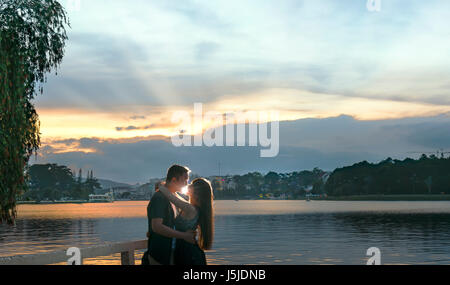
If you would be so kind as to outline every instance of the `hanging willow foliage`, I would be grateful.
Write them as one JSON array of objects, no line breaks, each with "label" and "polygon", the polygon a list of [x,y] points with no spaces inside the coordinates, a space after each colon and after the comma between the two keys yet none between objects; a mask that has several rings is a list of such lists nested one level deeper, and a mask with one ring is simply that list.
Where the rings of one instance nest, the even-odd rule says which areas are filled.
[{"label": "hanging willow foliage", "polygon": [[0,0],[0,223],[5,222],[12,225],[16,217],[16,198],[27,189],[26,169],[30,156],[38,150],[40,143],[39,118],[31,101],[38,93],[43,94],[43,85],[46,81],[46,74],[57,69],[63,58],[65,45],[67,38],[65,27],[70,25],[63,7],[56,0]]}]

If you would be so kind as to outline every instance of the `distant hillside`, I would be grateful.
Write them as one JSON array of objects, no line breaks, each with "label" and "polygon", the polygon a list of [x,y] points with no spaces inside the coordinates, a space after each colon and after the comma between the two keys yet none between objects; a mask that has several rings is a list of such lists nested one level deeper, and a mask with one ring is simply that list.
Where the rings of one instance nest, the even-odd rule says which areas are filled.
[{"label": "distant hillside", "polygon": [[97,179],[100,184],[103,190],[104,189],[108,189],[112,187],[136,187],[134,186],[129,184],[118,182],[113,181],[105,179]]}]

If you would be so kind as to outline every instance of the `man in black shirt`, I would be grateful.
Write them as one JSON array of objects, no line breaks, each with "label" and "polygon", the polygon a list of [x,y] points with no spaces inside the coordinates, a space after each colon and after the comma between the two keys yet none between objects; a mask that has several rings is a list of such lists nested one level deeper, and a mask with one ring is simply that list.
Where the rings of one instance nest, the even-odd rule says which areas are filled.
[{"label": "man in black shirt", "polygon": [[[183,239],[191,243],[195,243],[195,232],[191,231],[185,232],[176,231],[174,228],[176,213],[176,209],[163,194],[157,191],[152,197],[147,208],[148,222],[149,231],[148,248],[149,261],[150,265],[160,264],[165,265],[173,264],[173,255],[175,244],[175,239]],[[173,165],[168,170],[166,180],[166,187],[173,193],[177,192],[187,185],[189,178],[189,174],[190,170],[186,167],[178,165]]]}]

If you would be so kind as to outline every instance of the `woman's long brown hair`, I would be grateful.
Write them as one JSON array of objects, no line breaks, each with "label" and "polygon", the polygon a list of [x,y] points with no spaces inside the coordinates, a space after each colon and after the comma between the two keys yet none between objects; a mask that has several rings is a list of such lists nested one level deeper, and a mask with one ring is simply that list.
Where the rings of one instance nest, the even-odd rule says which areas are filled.
[{"label": "woman's long brown hair", "polygon": [[192,183],[194,189],[194,193],[198,202],[199,208],[199,228],[200,226],[199,235],[199,245],[201,249],[207,250],[211,249],[213,241],[214,235],[214,221],[213,198],[213,193],[211,183],[207,180],[203,178],[196,178]]}]

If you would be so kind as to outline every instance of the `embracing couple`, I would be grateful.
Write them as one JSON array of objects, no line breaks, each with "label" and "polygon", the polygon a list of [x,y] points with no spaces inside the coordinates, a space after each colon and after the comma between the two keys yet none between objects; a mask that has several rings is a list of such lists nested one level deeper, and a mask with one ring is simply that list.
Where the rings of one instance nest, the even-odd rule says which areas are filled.
[{"label": "embracing couple", "polygon": [[[188,185],[190,170],[186,167],[178,165],[172,165],[167,172],[166,181],[158,185],[155,193],[152,197],[147,209],[148,221],[148,250],[144,255],[142,263],[152,265],[206,265],[206,261],[204,250],[210,249],[212,245],[214,233],[213,200],[213,193],[211,185],[207,179],[201,178],[197,178]],[[189,197],[188,201],[176,193],[187,187],[187,196]]]}]

